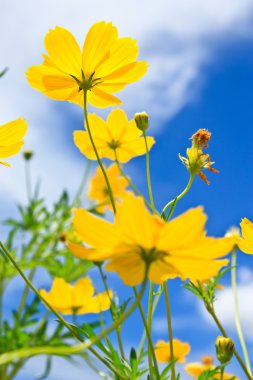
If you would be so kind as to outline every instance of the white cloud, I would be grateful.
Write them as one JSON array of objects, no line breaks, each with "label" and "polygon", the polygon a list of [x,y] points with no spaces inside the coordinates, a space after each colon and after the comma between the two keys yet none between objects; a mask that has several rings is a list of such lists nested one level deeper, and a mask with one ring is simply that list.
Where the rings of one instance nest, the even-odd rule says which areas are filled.
[{"label": "white cloud", "polygon": [[[227,40],[249,37],[252,33],[251,17],[253,12],[253,4],[251,0],[209,1],[198,0],[178,1],[157,0],[139,1],[131,0],[126,2],[95,0],[91,2],[79,0],[68,1],[64,0],[39,0],[35,2],[31,0],[16,1],[12,0],[2,3],[0,18],[1,48],[0,68],[10,67],[9,73],[0,81],[0,93],[1,109],[0,122],[5,122],[19,116],[27,117],[30,126],[25,145],[36,150],[34,165],[34,177],[42,176],[44,193],[48,199],[55,199],[64,186],[74,192],[82,170],[82,161],[76,159],[67,148],[66,140],[71,141],[72,137],[60,110],[67,110],[80,118],[80,123],[77,128],[81,127],[81,110],[73,105],[64,106],[48,99],[28,86],[24,74],[29,66],[40,62],[40,55],[43,51],[43,39],[49,28],[59,24],[68,28],[76,35],[81,44],[89,26],[94,22],[102,19],[111,20],[118,26],[121,35],[129,35],[138,38],[141,58],[146,59],[150,65],[149,73],[139,82],[128,87],[121,96],[130,115],[139,110],[148,110],[153,117],[155,130],[159,130],[159,124],[166,118],[170,118],[197,95],[203,80],[202,67],[215,56],[217,45],[223,44]],[[1,167],[1,184],[0,195],[3,200],[0,212],[3,215],[5,208],[11,208],[10,199],[19,201],[26,196],[22,188],[24,181],[21,159],[14,158],[11,162],[15,163],[11,171]]]}]

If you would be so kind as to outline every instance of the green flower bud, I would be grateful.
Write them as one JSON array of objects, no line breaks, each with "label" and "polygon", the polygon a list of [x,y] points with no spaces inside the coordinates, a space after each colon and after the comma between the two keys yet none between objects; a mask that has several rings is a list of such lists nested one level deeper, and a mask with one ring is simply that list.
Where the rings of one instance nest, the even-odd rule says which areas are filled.
[{"label": "green flower bud", "polygon": [[34,153],[32,152],[34,151],[29,150],[25,150],[23,153],[23,155],[24,159],[28,161],[32,158]]},{"label": "green flower bud", "polygon": [[219,336],[218,335],[215,346],[216,348],[216,355],[221,364],[225,364],[229,362],[233,356],[234,344],[231,338]]},{"label": "green flower bud", "polygon": [[149,117],[147,113],[145,112],[139,112],[141,113],[137,113],[134,115],[134,119],[136,123],[137,128],[141,130],[142,131],[146,131],[148,129],[149,125]]}]

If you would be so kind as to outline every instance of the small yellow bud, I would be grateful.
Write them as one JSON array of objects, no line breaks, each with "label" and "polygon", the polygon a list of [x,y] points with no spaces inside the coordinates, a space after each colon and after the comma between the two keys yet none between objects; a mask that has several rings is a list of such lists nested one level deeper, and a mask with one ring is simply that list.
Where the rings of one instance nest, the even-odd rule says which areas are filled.
[{"label": "small yellow bud", "polygon": [[146,131],[148,129],[149,125],[149,117],[147,113],[145,112],[139,112],[141,113],[137,113],[134,115],[134,119],[136,123],[137,128],[141,130],[142,131]]},{"label": "small yellow bud", "polygon": [[216,355],[221,364],[225,364],[229,362],[233,356],[234,344],[231,338],[219,336],[218,335],[215,346],[216,348]]},{"label": "small yellow bud", "polygon": [[23,155],[24,159],[28,161],[32,158],[34,153],[32,152],[34,151],[29,150],[25,150],[23,153]]}]

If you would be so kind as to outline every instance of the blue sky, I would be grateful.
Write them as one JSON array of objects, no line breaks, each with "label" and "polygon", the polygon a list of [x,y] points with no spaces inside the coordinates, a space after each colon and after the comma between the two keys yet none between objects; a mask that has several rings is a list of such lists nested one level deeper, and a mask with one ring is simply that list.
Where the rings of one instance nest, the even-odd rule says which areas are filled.
[{"label": "blue sky", "polygon": [[[252,5],[246,1],[231,1],[229,9],[225,6],[225,2],[201,5],[197,0],[191,0],[187,6],[181,1],[166,8],[169,15],[166,20],[162,11],[156,13],[157,18],[151,16],[153,9],[150,1],[141,24],[135,14],[126,13],[129,25],[125,21],[120,10],[115,9],[115,2],[110,0],[107,9],[99,9],[95,19],[108,19],[111,11],[113,21],[125,35],[130,35],[132,30],[139,41],[141,56],[150,62],[150,72],[141,83],[131,85],[122,96],[130,118],[137,111],[145,110],[151,114],[150,134],[154,134],[157,142],[151,153],[151,165],[153,185],[157,207],[161,209],[165,203],[179,193],[187,184],[188,174],[178,158],[178,153],[184,154],[190,143],[189,138],[198,128],[208,128],[212,133],[209,152],[220,174],[206,173],[211,183],[209,187],[197,177],[190,192],[177,206],[175,215],[193,206],[203,205],[208,215],[207,229],[210,235],[222,236],[231,225],[238,225],[243,216],[253,219],[253,148],[253,110],[252,106],[253,84],[253,42]],[[66,16],[70,10],[65,0],[60,10],[54,9],[47,18],[39,1],[42,13],[40,21],[18,8],[28,29],[23,31],[23,44],[20,49],[10,31],[5,37],[3,44],[4,53],[0,63],[3,67],[14,61],[9,74],[1,80],[0,96],[2,105],[1,122],[20,116],[27,117],[30,127],[26,148],[35,148],[36,154],[33,165],[33,178],[40,176],[44,180],[42,190],[51,203],[65,186],[73,194],[82,171],[84,159],[74,147],[71,136],[72,131],[82,127],[82,112],[71,104],[57,103],[45,98],[27,85],[22,74],[29,65],[40,62],[39,55],[42,51],[43,36],[49,28],[59,24],[72,28],[82,41],[84,33],[80,25],[80,14],[75,22]],[[214,353],[213,345],[217,332],[194,297],[182,289],[182,283],[177,280],[171,283],[172,308],[175,331],[175,336],[190,342],[193,348],[190,358],[197,361],[204,354]],[[13,168],[8,173],[3,168],[3,187],[0,191],[3,200],[0,211],[3,216],[15,213],[15,202],[25,200],[25,190],[16,191],[16,179],[24,185],[22,161],[19,157],[12,160]],[[253,282],[252,257],[241,254],[238,261],[241,267],[239,291],[244,329],[253,332],[253,325],[249,313],[249,302],[252,302]],[[226,288],[220,293],[217,303],[217,310],[231,334],[235,336],[232,312],[231,290],[228,276],[225,280]],[[126,170],[141,190],[147,194],[145,175],[145,160],[139,157],[126,166]],[[154,339],[167,339],[164,301],[160,302],[154,323]],[[136,314],[129,322],[125,337],[128,348],[136,339]],[[32,380],[40,359],[34,359],[20,375],[19,380]],[[111,278],[111,284],[123,298],[132,291],[125,288],[114,274]],[[49,380],[65,380],[64,373],[58,374],[59,366],[55,365]],[[90,25],[94,20],[94,10],[90,4],[87,11],[90,16],[86,21]],[[11,18],[11,9],[4,5],[5,19]],[[29,36],[29,31],[38,21],[34,39]],[[10,294],[16,298],[19,293],[17,287],[13,287]],[[60,362],[65,371],[72,371],[71,365]],[[234,360],[231,371],[240,372]],[[81,379],[81,371],[76,370],[75,380]],[[38,282],[45,283],[47,279],[42,275]],[[17,20],[17,30],[22,30],[21,22]],[[24,8],[28,7],[30,1],[26,0]],[[253,347],[251,343],[250,351],[253,358]],[[93,273],[94,280],[98,282],[97,275]],[[13,306],[8,301],[8,310]],[[103,116],[109,111],[102,111]],[[161,6],[166,4],[160,0]],[[46,2],[46,10],[50,9]],[[201,17],[196,16],[198,10]]]}]

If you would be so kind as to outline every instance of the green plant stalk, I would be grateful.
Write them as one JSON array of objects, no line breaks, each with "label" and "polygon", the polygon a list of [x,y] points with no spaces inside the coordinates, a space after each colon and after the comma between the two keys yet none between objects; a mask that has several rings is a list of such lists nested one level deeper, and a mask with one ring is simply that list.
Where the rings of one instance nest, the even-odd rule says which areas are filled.
[{"label": "green plant stalk", "polygon": [[221,374],[220,379],[221,380],[223,380],[224,376],[224,367],[221,368],[221,371],[220,376]]},{"label": "green plant stalk", "polygon": [[[110,292],[103,270],[101,265],[98,265],[99,270],[100,274],[105,290],[112,306],[113,303],[113,300],[111,299]],[[116,329],[117,338],[121,355],[123,359],[125,359],[125,355],[124,350],[122,339],[121,336],[120,327],[119,325]],[[111,314],[113,318],[113,316],[111,308],[110,309]]]},{"label": "green plant stalk", "polygon": [[32,199],[32,190],[31,181],[30,166],[30,162],[29,160],[25,160],[25,174],[26,184],[27,196],[29,203]]},{"label": "green plant stalk", "polygon": [[150,199],[151,209],[154,214],[156,213],[154,201],[153,196],[151,179],[150,170],[150,158],[148,146],[146,133],[144,129],[143,133],[144,141],[145,141],[146,155],[146,171],[148,187],[149,197]]},{"label": "green plant stalk", "polygon": [[111,370],[115,373],[121,378],[121,376],[116,370],[112,368],[110,364],[94,350],[91,346],[97,343],[120,325],[129,317],[139,304],[144,293],[146,288],[148,269],[149,269],[147,265],[143,283],[142,284],[141,289],[137,296],[135,301],[124,314],[123,314],[113,323],[106,329],[102,333],[98,334],[95,338],[87,341],[84,341],[73,329],[57,311],[45,300],[29,280],[3,244],[4,243],[0,242],[0,246],[2,254],[4,254],[9,261],[11,262],[23,279],[29,286],[33,291],[41,300],[59,319],[63,324],[72,334],[75,338],[82,342],[82,349],[88,349],[102,362]]},{"label": "green plant stalk", "polygon": [[87,182],[91,165],[91,161],[87,159],[87,160],[84,171],[82,179],[76,194],[74,198],[73,205],[73,207],[78,206],[80,202],[82,194],[82,193]]},{"label": "green plant stalk", "polygon": [[[160,298],[162,294],[161,290],[161,286],[160,285],[158,292],[158,293],[155,297],[153,304],[152,311],[152,319],[154,314]],[[144,344],[145,344],[146,336],[146,330],[144,329],[141,339],[140,344],[138,350],[138,357],[140,357],[142,353]]]},{"label": "green plant stalk", "polygon": [[87,109],[87,91],[85,90],[83,91],[84,95],[84,115],[87,131],[97,160],[102,172],[107,186],[108,192],[112,206],[115,215],[116,211],[116,208],[112,190],[111,186],[102,162],[99,155],[94,142],[89,124]]},{"label": "green plant stalk", "polygon": [[[160,378],[158,365],[157,362],[154,348],[151,335],[149,329],[145,314],[140,300],[138,300],[138,293],[136,289],[136,287],[133,288],[135,294],[136,300],[138,303],[138,307],[140,311],[141,317],[146,331],[148,342],[149,347],[149,351],[151,351],[152,359],[153,360],[156,377],[156,379],[159,379]],[[152,363],[150,363],[150,359],[149,357],[149,363],[150,373],[151,379],[153,376]]]},{"label": "green plant stalk", "polygon": [[[149,334],[152,341],[152,318],[153,300],[153,284],[154,283],[150,282],[149,294],[148,303],[148,309],[147,322],[147,326]],[[148,352],[148,358],[150,365],[151,363],[150,367],[152,368],[152,362],[151,347],[149,347]]]},{"label": "green plant stalk", "polygon": [[232,253],[232,257],[231,264],[232,267],[231,272],[231,278],[233,294],[234,298],[235,310],[235,322],[237,330],[238,335],[242,349],[245,362],[248,372],[252,377],[252,373],[251,366],[248,353],[247,348],[244,337],[240,321],[239,312],[239,306],[237,289],[236,270],[237,260],[236,253],[236,249],[234,249]]},{"label": "green plant stalk", "polygon": [[[221,333],[224,337],[228,337],[228,336],[225,330],[221,324],[213,308],[214,307],[212,307],[205,305],[207,310],[212,317],[214,321],[219,329]],[[246,367],[242,359],[236,349],[234,348],[233,352],[237,360],[244,372],[247,377],[248,380],[253,380],[252,376],[251,376]]]},{"label": "green plant stalk", "polygon": [[176,201],[174,200],[178,201],[182,198],[184,197],[191,187],[192,184],[195,176],[195,174],[190,173],[190,177],[186,187],[179,195],[165,205],[162,211],[161,215],[162,217],[165,216],[165,213],[168,208]]},{"label": "green plant stalk", "polygon": [[167,282],[165,282],[164,285],[164,290],[166,305],[167,318],[168,328],[169,339],[170,347],[170,355],[172,363],[171,370],[172,380],[176,380],[176,375],[174,358],[173,339],[172,325],[171,316],[170,302],[168,289]]},{"label": "green plant stalk", "polygon": [[[152,209],[151,203],[147,200],[134,184],[133,184],[131,180],[124,172],[119,162],[115,156],[115,162],[117,165],[120,173],[123,178],[127,181],[129,185],[136,194],[142,197],[146,205],[151,209]],[[159,215],[158,211],[155,213]],[[115,151],[115,155],[116,157],[116,153]]]}]

